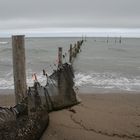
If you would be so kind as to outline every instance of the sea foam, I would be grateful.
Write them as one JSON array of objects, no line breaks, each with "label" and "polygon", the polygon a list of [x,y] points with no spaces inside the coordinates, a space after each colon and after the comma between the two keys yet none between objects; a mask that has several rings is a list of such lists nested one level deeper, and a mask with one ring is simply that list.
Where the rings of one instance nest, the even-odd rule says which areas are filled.
[{"label": "sea foam", "polygon": [[140,84],[140,77],[137,76],[137,77],[128,78],[121,75],[122,74],[110,73],[76,73],[75,76],[75,86],[80,87],[85,87],[83,86],[88,87],[86,86],[90,87],[109,89],[117,89],[129,91],[135,91],[139,90]]}]

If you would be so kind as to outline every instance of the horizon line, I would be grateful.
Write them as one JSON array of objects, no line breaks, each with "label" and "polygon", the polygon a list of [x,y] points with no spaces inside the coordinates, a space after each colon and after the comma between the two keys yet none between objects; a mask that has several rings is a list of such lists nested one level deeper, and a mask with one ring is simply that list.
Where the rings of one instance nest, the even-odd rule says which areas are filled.
[{"label": "horizon line", "polygon": [[10,29],[4,30],[0,32],[0,37],[11,37],[13,35],[25,35],[27,37],[80,37],[84,36],[91,37],[125,37],[133,37],[140,38],[140,28],[106,28],[33,28],[31,29]]}]

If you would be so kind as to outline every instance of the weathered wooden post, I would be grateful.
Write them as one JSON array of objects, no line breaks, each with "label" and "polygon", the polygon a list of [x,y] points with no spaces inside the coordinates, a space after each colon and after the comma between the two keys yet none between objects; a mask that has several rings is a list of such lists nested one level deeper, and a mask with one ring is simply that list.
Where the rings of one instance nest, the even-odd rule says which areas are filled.
[{"label": "weathered wooden post", "polygon": [[58,67],[60,67],[61,66],[63,62],[62,61],[62,47],[59,47],[58,50]]},{"label": "weathered wooden post", "polygon": [[80,41],[77,41],[77,53],[79,53],[80,47],[81,43],[80,45]]},{"label": "weathered wooden post", "polygon": [[77,45],[75,42],[74,49],[74,57],[76,57],[77,53],[76,51]]},{"label": "weathered wooden post", "polygon": [[14,80],[15,94],[15,98],[16,104],[21,102],[27,95],[27,87],[26,82],[25,61],[25,48],[24,39],[24,35],[14,35],[16,36],[12,36],[12,41],[13,57],[13,70]]},{"label": "weathered wooden post", "polygon": [[[61,68],[62,64],[62,47],[59,47],[58,50],[58,68]],[[58,71],[58,87],[60,94],[61,92],[61,76],[62,76],[60,71],[59,73]]]},{"label": "weathered wooden post", "polygon": [[73,62],[72,61],[72,44],[70,44],[69,57],[69,63]]}]

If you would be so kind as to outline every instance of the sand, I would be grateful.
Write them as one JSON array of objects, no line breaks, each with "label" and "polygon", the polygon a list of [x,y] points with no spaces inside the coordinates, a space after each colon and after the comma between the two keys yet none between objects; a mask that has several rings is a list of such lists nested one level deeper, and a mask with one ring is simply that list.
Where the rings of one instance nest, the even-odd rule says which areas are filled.
[{"label": "sand", "polygon": [[0,106],[11,107],[9,106],[14,106],[15,105],[15,101],[14,90],[8,89],[2,90],[1,88],[0,93]]},{"label": "sand", "polygon": [[[79,94],[79,96],[82,100],[81,104],[74,106],[70,108],[54,112],[49,113],[50,118],[50,122],[48,127],[44,133],[41,139],[42,140],[130,140],[128,139],[135,140],[140,140],[140,94],[119,94],[115,93],[117,94]],[[0,94],[4,92],[4,95],[0,95],[0,105],[3,106],[9,106],[14,105],[14,95],[10,93],[14,92],[12,91],[6,90],[2,91],[1,89]]]},{"label": "sand", "polygon": [[140,94],[83,94],[79,95],[82,100],[82,103],[78,105],[68,109],[66,109],[59,111],[50,113],[50,123],[48,128],[44,133],[41,139],[42,140],[130,140],[128,139],[140,140]]}]

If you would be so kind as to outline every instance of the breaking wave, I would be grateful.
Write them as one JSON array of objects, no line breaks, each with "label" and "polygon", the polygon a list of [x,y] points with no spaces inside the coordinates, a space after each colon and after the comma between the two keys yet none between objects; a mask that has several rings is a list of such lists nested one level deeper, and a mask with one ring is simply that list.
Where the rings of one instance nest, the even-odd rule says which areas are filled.
[{"label": "breaking wave", "polygon": [[140,90],[140,77],[136,76],[138,77],[128,78],[123,76],[119,74],[113,73],[92,73],[88,74],[84,73],[76,73],[75,76],[75,86],[80,87],[91,87],[105,89],[118,89],[128,91],[136,91]]},{"label": "breaking wave", "polygon": [[[84,88],[85,87],[93,88],[104,89],[117,89],[127,91],[139,91],[140,89],[140,78],[138,75],[137,77],[129,78],[123,76],[119,74],[113,73],[79,73],[75,73],[75,77],[74,82],[75,80],[75,86],[80,88],[80,87]],[[0,89],[14,89],[14,85],[12,71],[7,74],[6,75],[6,76],[2,78],[1,76],[0,80]],[[27,78],[27,84],[28,86],[32,86],[33,84],[32,76],[33,72],[30,68],[28,71]],[[43,73],[37,73],[37,78],[39,82],[43,85],[45,85],[46,81],[46,77],[41,74]]]},{"label": "breaking wave", "polygon": [[[13,72],[11,71],[4,76],[6,77],[0,77],[0,89],[14,89],[14,85]],[[34,73],[36,72],[34,72],[30,69],[28,69],[27,74],[27,85],[29,86],[33,86],[34,83],[32,79],[32,74]],[[36,73],[38,81],[43,85],[47,84],[46,83],[46,77],[41,73]]]},{"label": "breaking wave", "polygon": [[0,45],[5,45],[9,43],[5,41],[0,41]]},{"label": "breaking wave", "polygon": [[[129,78],[121,75],[122,74],[110,73],[94,73],[96,72],[88,73],[83,73],[79,72],[81,73],[75,73],[75,77],[74,82],[75,80],[75,86],[80,88],[80,87],[84,88],[84,87],[100,89],[108,89],[106,90],[113,89],[117,89],[125,91],[139,91],[140,89],[140,76],[133,77]],[[0,77],[0,89],[14,89],[14,83],[12,71],[11,71],[4,76],[6,77]],[[27,84],[28,86],[32,86],[34,82],[33,82],[32,78],[32,74],[34,73],[30,68],[27,72]],[[37,74],[37,78],[39,82],[43,85],[47,84],[46,83],[46,77],[41,73],[35,73]]]}]

